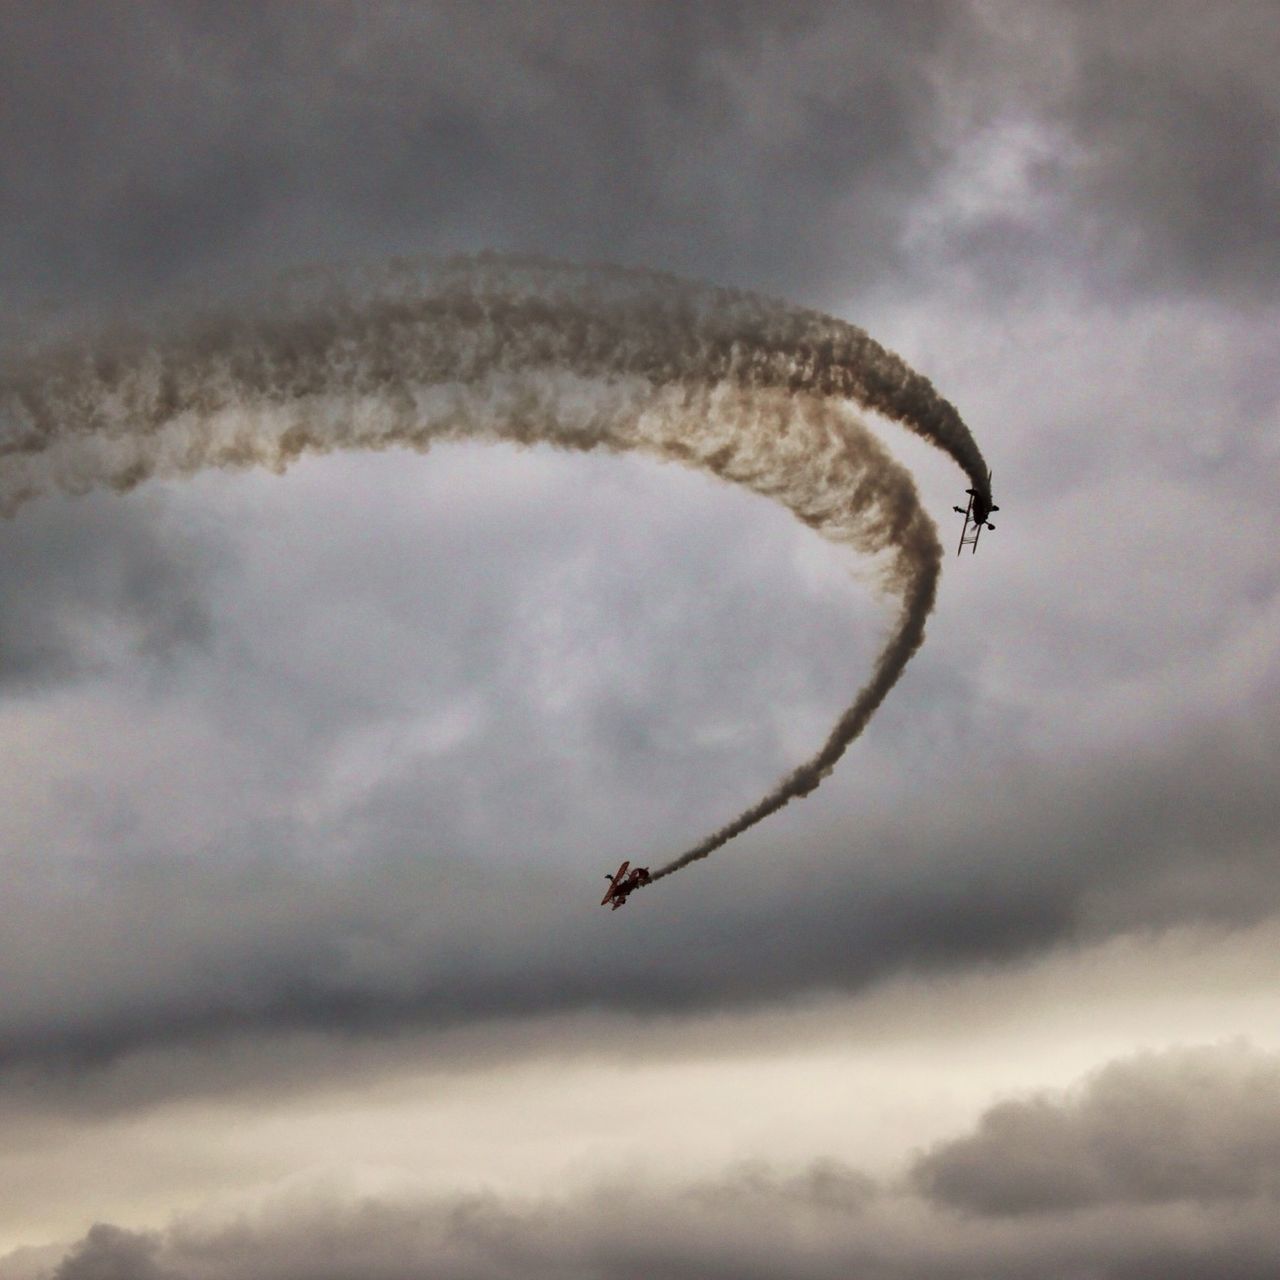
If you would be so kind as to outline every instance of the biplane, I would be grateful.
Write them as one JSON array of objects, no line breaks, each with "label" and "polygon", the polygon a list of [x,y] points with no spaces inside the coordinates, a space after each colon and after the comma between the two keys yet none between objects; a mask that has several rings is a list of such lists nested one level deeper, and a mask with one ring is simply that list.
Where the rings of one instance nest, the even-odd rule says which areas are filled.
[{"label": "biplane", "polygon": [[[971,488],[966,491],[968,495],[968,503],[966,508],[955,506],[952,510],[966,517],[957,551],[958,556],[966,546],[970,546],[972,552],[976,552],[978,541],[983,528],[994,530],[995,526],[989,522],[989,514],[1000,509],[992,503],[989,496],[985,496],[977,489]],[[989,470],[987,495],[989,495],[991,474]]]},{"label": "biplane", "polygon": [[613,876],[605,875],[611,882],[600,905],[611,905],[611,910],[616,910],[625,904],[627,896],[637,888],[650,882],[649,868],[637,867],[628,872],[629,862],[625,859]]}]

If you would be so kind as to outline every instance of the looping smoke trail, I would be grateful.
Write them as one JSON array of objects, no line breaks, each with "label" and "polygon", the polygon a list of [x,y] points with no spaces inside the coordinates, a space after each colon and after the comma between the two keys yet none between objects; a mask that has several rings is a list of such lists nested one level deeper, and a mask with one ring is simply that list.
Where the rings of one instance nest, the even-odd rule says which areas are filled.
[{"label": "looping smoke trail", "polygon": [[853,325],[747,293],[696,285],[656,273],[483,255],[478,258],[394,264],[356,276],[317,271],[292,277],[265,298],[173,320],[161,331],[76,343],[10,356],[0,371],[0,514],[47,490],[129,489],[151,476],[182,476],[206,467],[264,466],[281,472],[298,456],[344,448],[429,448],[435,441],[474,438],[550,444],[569,449],[637,450],[706,470],[780,502],[825,537],[871,557],[879,586],[898,601],[897,623],[867,683],[817,753],[747,811],[653,875],[656,880],[709,853],[819,783],[865,726],[922,640],[942,558],[934,527],[919,505],[912,480],[856,418],[855,406],[887,415],[949,453],[988,498],[987,466],[958,413],[923,378]]}]

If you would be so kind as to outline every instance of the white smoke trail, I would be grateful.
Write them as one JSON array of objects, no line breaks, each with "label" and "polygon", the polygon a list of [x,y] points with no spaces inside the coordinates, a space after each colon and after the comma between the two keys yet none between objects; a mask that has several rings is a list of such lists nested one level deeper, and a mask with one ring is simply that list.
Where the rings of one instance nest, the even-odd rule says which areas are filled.
[{"label": "white smoke trail", "polygon": [[0,375],[0,513],[52,488],[78,493],[101,485],[124,491],[152,476],[181,476],[208,467],[264,466],[282,472],[298,455],[350,448],[429,448],[433,442],[469,437],[576,449],[636,450],[701,468],[780,502],[824,536],[875,558],[879,585],[898,602],[897,624],[868,681],[818,752],[738,818],[653,874],[656,880],[705,855],[820,782],[863,728],[922,640],[942,558],[934,527],[919,505],[911,479],[856,418],[855,405],[888,415],[950,453],[985,493],[987,470],[957,412],[922,378],[852,325],[749,294],[698,286],[653,273],[487,257],[397,265],[353,279],[320,272],[294,280],[267,299],[172,322],[164,333],[69,344],[10,358]]}]

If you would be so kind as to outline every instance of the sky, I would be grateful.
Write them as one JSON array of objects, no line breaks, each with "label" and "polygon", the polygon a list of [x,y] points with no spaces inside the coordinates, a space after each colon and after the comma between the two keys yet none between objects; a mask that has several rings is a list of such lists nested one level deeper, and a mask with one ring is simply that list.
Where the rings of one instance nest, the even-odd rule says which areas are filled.
[{"label": "sky", "polygon": [[46,493],[0,524],[0,1280],[374,1280],[628,1277],[1271,1279],[1280,1264],[1280,567],[1274,554],[1280,444],[1279,9],[1265,2],[551,3],[527,4],[10,4],[0,5],[0,369],[26,369],[32,348],[245,294],[291,272],[487,250],[652,269],[812,307],[862,327],[935,383],[982,446],[1001,509],[975,555],[954,556],[966,479],[950,458],[886,419],[865,422],[913,477],[946,554],[926,641],[863,734],[817,791],[612,913],[596,905],[617,863],[663,864],[732,817],[813,752],[868,675],[892,618],[861,561],[755,492],[646,456],[461,442],[303,457],[286,470],[215,467],[114,492]]}]

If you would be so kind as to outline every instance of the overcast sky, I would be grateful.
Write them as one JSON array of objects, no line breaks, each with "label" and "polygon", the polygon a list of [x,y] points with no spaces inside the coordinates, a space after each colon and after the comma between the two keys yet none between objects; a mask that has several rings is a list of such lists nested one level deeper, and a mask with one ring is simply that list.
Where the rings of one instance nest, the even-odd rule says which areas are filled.
[{"label": "overcast sky", "polygon": [[304,459],[286,474],[221,472],[27,504],[0,531],[0,1280],[278,1280],[637,1276],[1273,1278],[1280,1263],[1280,591],[1276,507],[1280,469],[1280,9],[1272,2],[592,3],[568,4],[0,4],[0,355],[14,368],[29,341],[254,288],[288,268],[489,249],[648,267],[773,295],[859,324],[929,377],[961,411],[993,468],[998,513],[976,556],[953,557],[965,480],[951,460],[887,421],[870,424],[914,476],[948,554],[926,643],[863,736],[815,794],[611,914],[595,904],[618,861],[661,864],[731,817],[817,747],[867,675],[889,619],[850,558],[765,500],[673,464],[477,445]]}]

